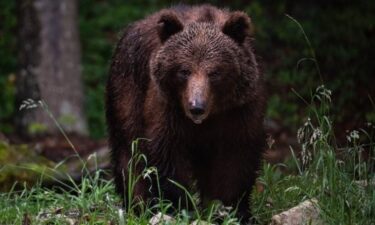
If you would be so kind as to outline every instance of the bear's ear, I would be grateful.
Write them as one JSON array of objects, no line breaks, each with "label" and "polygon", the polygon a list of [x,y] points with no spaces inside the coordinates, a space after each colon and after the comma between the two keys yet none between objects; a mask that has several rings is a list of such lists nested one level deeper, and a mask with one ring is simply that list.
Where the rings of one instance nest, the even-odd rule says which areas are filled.
[{"label": "bear's ear", "polygon": [[163,14],[162,14],[159,19],[157,29],[159,37],[161,41],[161,42],[165,42],[169,37],[183,30],[183,26],[182,24],[175,13],[171,12],[167,12]]},{"label": "bear's ear", "polygon": [[232,13],[229,18],[225,23],[222,30],[224,34],[228,35],[230,37],[235,41],[240,44],[242,44],[247,36],[250,36],[252,32],[251,31],[251,21],[249,17],[246,13],[237,11]]}]

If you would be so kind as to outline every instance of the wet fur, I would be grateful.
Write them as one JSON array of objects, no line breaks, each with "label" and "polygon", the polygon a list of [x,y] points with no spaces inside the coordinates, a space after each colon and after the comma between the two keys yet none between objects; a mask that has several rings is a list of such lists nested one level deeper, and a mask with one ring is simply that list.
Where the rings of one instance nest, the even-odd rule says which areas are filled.
[{"label": "wet fur", "polygon": [[[177,205],[181,197],[186,195],[167,179],[173,180],[189,188],[197,181],[197,187],[204,201],[219,199],[225,204],[235,206],[239,203],[239,215],[245,218],[249,218],[249,196],[256,177],[256,172],[259,168],[265,140],[262,124],[265,102],[262,77],[259,71],[252,48],[252,40],[250,34],[240,35],[232,40],[217,37],[213,26],[223,28],[226,23],[231,23],[234,14],[242,14],[238,12],[234,13],[207,5],[193,7],[181,6],[160,11],[127,27],[119,41],[113,57],[106,90],[106,113],[109,135],[109,141],[112,151],[112,162],[116,188],[120,194],[124,194],[124,178],[127,174],[127,165],[131,155],[130,148],[132,141],[140,137],[147,138],[151,141],[143,141],[139,150],[148,157],[148,166],[157,166],[163,197],[172,201]],[[164,77],[163,71],[158,71],[159,52],[168,40],[168,34],[164,40],[160,33],[160,17],[170,12],[185,26],[192,23],[197,29],[190,27],[192,33],[173,40],[182,46],[179,52],[197,50],[194,46],[206,46],[207,41],[212,48],[229,49],[221,57],[213,60],[229,67],[221,70],[238,70],[238,76],[228,77],[212,85],[210,92],[214,98],[211,113],[201,125],[193,124],[186,114],[180,102],[187,84],[179,84]],[[152,184],[153,189],[149,192],[150,182],[143,180],[136,185],[135,194],[140,199],[147,200],[157,196],[156,183]],[[184,38],[193,38],[188,36],[203,29],[204,33],[186,48]],[[195,58],[181,56],[176,58],[177,63],[199,61],[199,54],[194,54]],[[171,60],[166,56],[175,54],[176,49],[163,49],[165,60]],[[197,70],[207,71],[210,69],[197,67]],[[222,32],[238,32],[229,29]],[[143,169],[138,167],[138,173]]]}]

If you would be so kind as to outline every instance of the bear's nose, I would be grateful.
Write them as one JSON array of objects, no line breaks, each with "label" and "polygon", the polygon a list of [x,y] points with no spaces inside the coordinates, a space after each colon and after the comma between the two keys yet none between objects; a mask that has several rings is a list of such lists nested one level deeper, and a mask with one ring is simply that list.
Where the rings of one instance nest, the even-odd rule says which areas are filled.
[{"label": "bear's nose", "polygon": [[196,116],[204,114],[205,110],[203,108],[193,107],[195,108],[191,108],[190,111],[192,115],[196,115]]},{"label": "bear's nose", "polygon": [[195,104],[191,104],[190,108],[189,109],[191,114],[197,116],[201,115],[205,113],[205,104],[201,103],[197,103]]}]

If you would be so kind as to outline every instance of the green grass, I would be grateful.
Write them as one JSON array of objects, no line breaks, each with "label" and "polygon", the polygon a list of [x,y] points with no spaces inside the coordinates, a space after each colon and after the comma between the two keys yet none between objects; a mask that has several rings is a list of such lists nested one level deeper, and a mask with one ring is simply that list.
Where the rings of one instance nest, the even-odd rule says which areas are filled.
[{"label": "green grass", "polygon": [[[79,221],[89,224],[106,224],[105,221],[110,221],[116,217],[118,201],[118,197],[114,193],[112,182],[101,180],[97,175],[94,179],[87,178],[83,180],[82,184],[78,185],[72,183],[70,188],[62,190],[58,188],[54,189],[50,189],[42,188],[40,184],[28,189],[21,191],[15,191],[1,194],[0,199],[0,224],[20,224],[25,216],[29,217],[34,224],[41,224],[43,220],[54,222],[53,224],[66,224],[63,219],[59,219],[60,215],[76,213]],[[61,209],[61,214],[57,212]],[[99,171],[96,175],[100,174]],[[97,223],[101,221],[103,223]]]},{"label": "green grass", "polygon": [[[263,190],[259,192],[254,191],[252,195],[253,203],[253,215],[260,224],[268,224],[272,216],[297,205],[302,201],[314,198],[318,200],[318,206],[321,218],[325,224],[375,224],[375,149],[374,140],[375,126],[369,122],[366,128],[356,131],[347,132],[347,143],[343,146],[338,146],[334,134],[334,127],[331,115],[332,105],[332,92],[321,84],[311,95],[308,101],[293,89],[294,94],[307,106],[307,119],[297,133],[297,137],[301,148],[300,154],[296,155],[296,151],[290,148],[292,157],[285,163],[277,165],[264,164],[258,182],[263,185]],[[301,24],[291,16],[287,15],[298,27],[306,41],[309,51],[307,59],[313,62],[320,81],[323,82],[321,73],[314,49]],[[374,185],[363,186],[359,185],[358,181],[366,182]]]},{"label": "green grass", "polygon": [[[134,204],[129,208],[122,208],[120,197],[115,192],[113,181],[100,178],[104,171],[98,171],[93,175],[84,177],[81,184],[72,181],[65,183],[64,188],[55,188],[53,189],[43,188],[40,183],[31,188],[18,191],[12,191],[0,194],[0,224],[20,224],[27,218],[34,224],[66,224],[70,221],[75,221],[79,224],[147,224],[153,215],[158,212],[165,212],[172,206],[166,201],[159,201],[159,204],[151,207],[145,204],[140,215],[136,217],[133,211]],[[229,213],[225,208],[218,205],[215,205],[208,209],[196,211],[197,213],[184,210],[179,210],[174,216],[177,224],[187,224],[188,221],[192,221],[198,219],[204,219],[209,221],[215,218],[219,212],[225,214],[223,224],[235,224],[236,219],[233,217],[233,213]]]},{"label": "green grass", "polygon": [[[134,189],[137,182],[141,179],[149,179],[152,174],[157,175],[156,169],[148,166],[140,175],[136,175],[132,172],[136,168],[138,164],[147,164],[147,160],[144,155],[139,153],[138,148],[138,143],[141,139],[133,141],[132,150],[132,158],[129,163],[129,180],[126,195],[126,206],[122,208],[122,202],[120,196],[115,191],[113,181],[103,178],[108,176],[108,172],[100,169],[90,175],[86,166],[88,161],[93,158],[96,159],[94,155],[88,157],[87,162],[81,158],[83,175],[80,182],[75,181],[67,174],[63,176],[65,180],[60,180],[54,177],[57,186],[50,188],[43,187],[43,177],[52,178],[47,173],[40,175],[41,179],[37,184],[31,187],[25,184],[23,189],[19,190],[13,190],[13,188],[7,193],[0,193],[0,224],[24,224],[25,219],[29,221],[33,224],[67,224],[71,222],[82,224],[147,224],[152,217],[160,211],[164,214],[172,208],[172,204],[168,200],[157,199],[157,203],[151,206],[149,203],[139,202],[134,195]],[[221,224],[237,224],[237,218],[234,217],[235,211],[223,206],[219,203],[213,203],[206,209],[199,208],[197,195],[189,193],[186,188],[174,181],[170,181],[177,186],[175,187],[185,190],[186,196],[192,203],[194,210],[190,211],[183,209],[174,209],[175,213],[173,215],[176,224],[187,224],[192,221],[199,220],[212,221],[219,217],[224,222]],[[18,187],[21,185],[16,182],[13,187]],[[44,171],[54,170],[52,167]],[[136,210],[139,214],[136,217]]]},{"label": "green grass", "polygon": [[[375,180],[375,148],[372,139],[375,128],[369,123],[367,129],[348,132],[347,142],[346,146],[337,146],[333,132],[333,125],[329,116],[331,96],[331,92],[321,85],[313,94],[310,103],[305,100],[310,114],[305,123],[299,130],[297,135],[302,151],[298,156],[292,148],[292,157],[283,164],[273,165],[264,162],[257,182],[263,186],[261,191],[253,189],[252,197],[252,212],[258,224],[268,224],[272,216],[296,205],[305,200],[314,198],[318,199],[318,207],[321,213],[321,219],[327,224],[375,224],[375,187],[370,185],[366,186],[359,185],[356,181],[366,181],[370,183]],[[52,224],[67,224],[67,215],[82,224],[147,224],[150,218],[157,212],[167,212],[172,206],[168,201],[159,199],[159,203],[152,207],[147,204],[143,204],[140,216],[135,216],[134,208],[137,204],[133,197],[134,184],[140,179],[147,178],[152,173],[156,173],[155,168],[147,168],[139,177],[132,176],[126,195],[129,207],[122,209],[120,197],[115,193],[112,180],[101,178],[107,172],[100,170],[90,175],[84,175],[81,184],[72,180],[64,182],[63,188],[48,189],[42,187],[41,182],[33,187],[18,191],[12,191],[0,194],[0,224],[21,224],[25,217],[36,224],[52,222]],[[196,219],[206,220],[213,223],[220,214],[224,219],[224,224],[236,224],[237,220],[234,216],[234,212],[229,210],[218,204],[214,204],[207,209],[203,209],[197,205],[198,198],[196,194],[191,194],[186,191],[187,197],[195,203],[191,212],[178,208],[174,216],[178,224],[186,224]],[[148,160],[141,154],[137,153],[137,140],[133,146],[133,159],[130,167],[135,168],[136,164]],[[176,183],[176,188],[185,188]]]},{"label": "green grass", "polygon": [[297,157],[292,149],[292,157],[284,164],[274,165],[264,164],[259,181],[265,189],[261,192],[253,192],[252,198],[254,202],[253,211],[258,223],[267,224],[272,216],[290,208],[305,200],[314,198],[318,199],[318,207],[321,213],[321,219],[327,224],[375,224],[375,185],[362,186],[357,181],[375,182],[375,147],[372,139],[375,129],[370,123],[367,130],[354,131],[348,132],[347,145],[339,147],[335,143],[332,123],[329,117],[330,101],[330,91],[321,86],[316,91],[308,105],[310,114],[306,122],[299,130],[297,135],[302,149],[301,154]]}]

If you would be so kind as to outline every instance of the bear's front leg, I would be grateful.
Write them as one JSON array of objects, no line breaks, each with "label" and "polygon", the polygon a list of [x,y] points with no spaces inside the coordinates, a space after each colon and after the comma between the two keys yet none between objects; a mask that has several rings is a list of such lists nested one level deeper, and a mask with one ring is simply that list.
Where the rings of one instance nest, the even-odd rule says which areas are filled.
[{"label": "bear's front leg", "polygon": [[207,201],[219,200],[226,206],[230,206],[237,210],[237,216],[241,218],[241,222],[247,222],[251,216],[250,205],[250,194],[256,178],[256,172],[259,164],[260,158],[246,157],[246,154],[236,154],[236,152],[219,153],[212,158],[207,160],[198,167],[195,173],[198,180],[198,185],[201,192],[201,198]]},{"label": "bear's front leg", "polygon": [[113,157],[114,166],[113,169],[116,191],[122,195],[123,203],[123,207],[127,210],[132,209],[136,214],[140,214],[144,209],[145,204],[148,200],[153,198],[153,194],[150,189],[152,181],[149,179],[144,179],[142,174],[144,169],[144,163],[138,160],[132,156],[130,152],[121,152],[124,153]]},{"label": "bear's front leg", "polygon": [[[170,201],[172,204],[174,209],[192,209],[190,200],[187,195],[186,191],[191,191],[191,186],[192,182],[191,177],[191,171],[188,165],[188,162],[181,161],[179,156],[171,156],[166,158],[163,160],[154,160],[158,162],[151,165],[156,168],[157,176],[155,174],[152,185],[153,192],[159,199],[164,200]],[[153,159],[149,162],[152,163]],[[175,147],[170,149],[176,149]],[[161,159],[160,157],[157,159]]]}]

